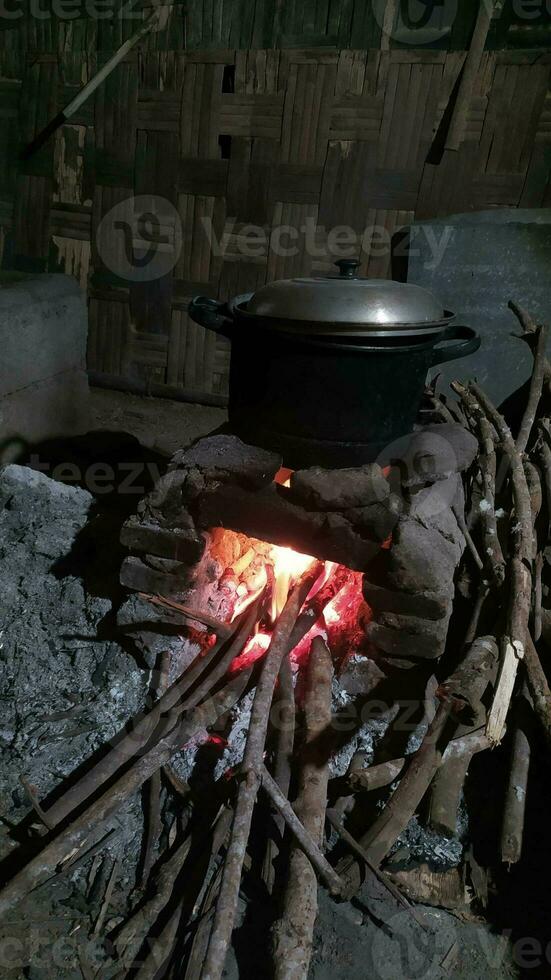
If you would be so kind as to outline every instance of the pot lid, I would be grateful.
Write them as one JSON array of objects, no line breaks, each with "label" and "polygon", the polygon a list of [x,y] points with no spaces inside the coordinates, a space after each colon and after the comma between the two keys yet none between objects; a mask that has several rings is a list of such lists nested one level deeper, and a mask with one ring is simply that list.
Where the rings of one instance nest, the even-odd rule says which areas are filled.
[{"label": "pot lid", "polygon": [[277,320],[279,330],[293,329],[290,322],[287,328],[281,321],[302,321],[295,329],[304,330],[308,321],[308,332],[327,332],[352,333],[423,332],[439,329],[453,317],[428,290],[414,284],[381,279],[365,279],[355,275],[359,263],[351,260],[340,260],[336,264],[341,272],[332,276],[278,280],[261,287],[247,302],[246,314]]}]

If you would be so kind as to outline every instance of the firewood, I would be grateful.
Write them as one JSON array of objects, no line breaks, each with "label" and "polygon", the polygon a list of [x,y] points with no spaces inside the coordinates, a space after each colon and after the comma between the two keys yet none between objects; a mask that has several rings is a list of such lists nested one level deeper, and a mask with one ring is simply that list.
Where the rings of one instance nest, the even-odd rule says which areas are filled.
[{"label": "firewood", "polygon": [[211,725],[232,707],[241,696],[250,676],[249,671],[243,671],[220,691],[206,702],[190,711],[181,719],[169,718],[162,737],[146,752],[136,759],[127,771],[97,799],[62,830],[4,886],[0,893],[0,915],[21,899],[38,884],[45,880],[68,854],[81,847],[91,834],[97,833],[97,827],[114,814],[129,797],[186,742],[200,730]]},{"label": "firewood", "polygon": [[217,644],[203,656],[199,655],[182,675],[154,705],[148,713],[135,716],[129,724],[128,730],[103,757],[45,811],[48,817],[56,826],[82,803],[98,791],[107,780],[114,776],[118,769],[139,753],[164,723],[161,719],[172,711],[188,691],[199,681],[193,692],[181,706],[181,710],[193,707],[199,703],[225,674],[230,663],[241,651],[256,624],[256,604],[235,623],[235,638],[217,662],[217,657],[223,647],[223,641]]},{"label": "firewood", "polygon": [[485,710],[481,708],[481,698],[488,685],[490,675],[497,659],[497,647],[494,638],[489,635],[475,639],[463,660],[450,677],[437,688],[437,697],[449,703],[453,714],[459,718],[463,724],[479,724],[481,711],[485,714]]},{"label": "firewood", "polygon": [[[285,656],[280,669],[278,687],[273,705],[276,710],[275,727],[277,740],[273,770],[274,779],[284,796],[288,795],[291,778],[291,763],[295,733],[295,699],[290,656]],[[271,895],[275,882],[275,872],[274,863],[279,852],[278,844],[271,835],[267,841],[263,864],[263,879]],[[273,819],[276,832],[282,838],[285,826],[284,818],[276,812]]]},{"label": "firewood", "polygon": [[528,400],[516,440],[517,451],[522,455],[526,449],[534,422],[541,397],[545,371],[545,354],[547,335],[547,327],[541,326],[536,329],[536,349],[534,357],[534,366],[531,378]]},{"label": "firewood", "polygon": [[[373,864],[379,866],[399,836],[403,832],[429,786],[442,760],[443,753],[454,733],[457,723],[454,715],[459,718],[462,713],[472,717],[473,708],[480,700],[482,692],[482,677],[487,682],[497,651],[490,638],[483,638],[484,642],[475,642],[455,672],[438,690],[441,703],[418,750],[413,754],[397,788],[369,830],[360,838],[359,843],[366,851]],[[339,863],[337,870],[347,883],[346,896],[354,895],[361,883],[361,875],[358,863],[349,859],[345,859]]]},{"label": "firewood", "polygon": [[[402,757],[373,765],[365,769],[356,769],[347,776],[348,781],[354,792],[369,791],[386,787],[399,778],[407,764],[407,757]],[[461,757],[488,748],[490,744],[484,732],[480,730],[475,733],[470,733],[457,736],[451,739],[442,757],[442,766],[456,757]]]},{"label": "firewood", "polygon": [[[511,748],[511,762],[504,806],[501,836],[501,860],[509,865],[517,863],[521,857],[522,850],[528,774],[530,763],[530,745],[527,733],[525,720],[522,716],[522,704],[517,701]],[[529,696],[525,686],[524,687],[524,702]]]},{"label": "firewood", "polygon": [[502,651],[499,675],[486,725],[486,734],[494,746],[501,742],[505,729],[505,722],[509,709],[515,683],[519,661],[524,657],[525,647],[519,640],[513,641],[507,636],[503,636],[501,643]]},{"label": "firewood", "polygon": [[[294,808],[283,794],[265,767],[261,771],[261,785],[284,818],[287,825],[299,847],[308,860],[310,866],[316,870],[333,895],[340,895],[342,891],[342,882],[338,875],[326,859],[317,843],[297,815]],[[279,962],[279,953],[276,954]],[[280,968],[278,963],[275,968]]]},{"label": "firewood", "polygon": [[451,740],[444,753],[441,764],[431,785],[428,823],[434,830],[448,836],[457,834],[457,816],[461,794],[472,758],[475,753],[489,749],[492,744],[484,732],[480,731]]},{"label": "firewood", "polygon": [[[146,805],[145,832],[146,830],[144,853],[140,878],[140,883],[143,888],[146,884],[154,861],[155,847],[161,832],[160,798],[161,792],[161,771],[157,770],[151,777],[145,787],[147,796]],[[157,697],[162,696],[166,691],[168,684],[168,678],[171,657],[169,651],[163,651],[159,659],[158,677],[155,692]]]},{"label": "firewood", "polygon": [[[322,639],[318,637],[313,641],[306,669],[306,685],[304,699],[305,734],[294,810],[305,830],[320,848],[323,840],[325,812],[327,805],[328,759],[323,740],[324,733],[331,723],[331,687],[333,668],[330,653]],[[317,912],[317,881],[314,868],[307,854],[295,844],[290,855],[288,877],[281,917],[273,929],[274,953],[274,974],[277,980],[301,980],[307,976],[312,951],[313,933]],[[341,886],[338,877],[332,872],[332,887]]]},{"label": "firewood", "polygon": [[512,536],[515,550],[525,562],[530,562],[532,553],[532,519],[530,503],[530,496],[522,459],[508,426],[503,417],[497,410],[483,390],[476,383],[471,382],[468,389],[474,396],[489,420],[491,421],[499,435],[501,446],[508,459],[511,470],[511,478],[516,522],[513,526]]},{"label": "firewood", "polygon": [[532,629],[534,642],[537,644],[542,635],[542,575],[544,560],[542,553],[538,551],[534,564],[533,610],[533,625]]},{"label": "firewood", "polygon": [[495,509],[495,495],[496,465],[495,444],[491,426],[487,418],[481,414],[479,421],[479,428],[481,440],[481,451],[479,462],[484,496],[483,500],[484,506],[480,508],[480,513],[483,538],[483,552],[485,556],[485,565],[491,581],[498,588],[503,584],[505,577],[505,562],[499,537]]},{"label": "firewood", "polygon": [[330,824],[337,832],[342,839],[355,854],[358,855],[369,870],[381,883],[400,905],[408,909],[411,908],[409,901],[404,897],[400,891],[392,882],[386,873],[382,872],[371,860],[367,852],[352,836],[346,829],[339,818],[339,816],[333,808],[327,810],[326,816]]},{"label": "firewood", "polygon": [[119,859],[115,859],[113,862],[104,897],[99,913],[91,935],[95,937],[100,935],[109,907],[114,888],[120,867]]},{"label": "firewood", "polygon": [[[179,938],[179,930],[186,902],[189,906],[189,892],[194,880],[202,892],[205,873],[204,853],[206,849],[206,875],[213,859],[217,856],[227,837],[231,825],[232,811],[224,806],[218,812],[212,825],[204,836],[206,847],[204,845],[199,849],[198,858],[186,876],[186,886],[185,895],[176,893],[174,888],[180,876],[181,864],[176,875],[171,874],[171,886],[166,895],[166,902],[176,898],[174,907],[159,935],[155,936],[148,930],[142,930],[143,940],[147,937],[148,953],[135,974],[136,980],[155,980],[162,968],[168,966]],[[133,964],[126,952],[125,963],[131,968]],[[135,950],[139,950],[139,945],[135,944]]]},{"label": "firewood", "polygon": [[[522,334],[515,335],[525,341],[533,352],[534,352],[538,339],[538,325],[532,317],[527,311],[514,301],[510,299],[508,306],[517,318],[522,328]],[[548,387],[551,385],[551,364],[545,355],[542,359],[543,363],[544,384]]]},{"label": "firewood", "polygon": [[191,849],[192,838],[188,837],[168,856],[159,869],[155,883],[155,889],[152,895],[146,903],[137,909],[135,913],[123,924],[116,936],[114,945],[119,957],[123,959],[130,966],[145,938],[170,898],[176,880]]},{"label": "firewood", "polygon": [[217,905],[203,972],[203,980],[217,980],[221,977],[235,920],[242,872],[253,812],[260,783],[268,718],[276,680],[284,656],[288,653],[291,634],[304,601],[321,570],[318,563],[314,568],[307,571],[293,591],[275,625],[270,645],[264,660],[261,676],[255,693],[249,729],[241,771],[241,779],[235,809],[230,841],[227,852]]},{"label": "firewood", "polygon": [[529,632],[526,632],[526,639],[524,664],[527,687],[530,694],[535,716],[539,722],[548,747],[551,748],[551,691],[538,654]]},{"label": "firewood", "polygon": [[[408,767],[397,788],[369,830],[357,841],[366,852],[372,864],[376,866],[380,864],[408,823],[424,795],[441,761],[447,730],[449,726],[450,704],[443,703],[439,707],[420,747],[411,758]],[[354,859],[346,858],[341,861],[337,867],[337,871],[346,882],[345,896],[349,898],[353,896],[359,887],[362,881],[359,863]]]}]

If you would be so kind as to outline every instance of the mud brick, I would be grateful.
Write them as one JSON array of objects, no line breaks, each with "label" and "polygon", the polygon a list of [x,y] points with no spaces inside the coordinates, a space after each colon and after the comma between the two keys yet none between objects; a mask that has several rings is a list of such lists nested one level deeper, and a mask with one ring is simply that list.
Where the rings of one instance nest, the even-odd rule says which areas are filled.
[{"label": "mud brick", "polygon": [[206,481],[218,481],[222,483],[234,483],[245,488],[261,488],[272,482],[275,475],[282,465],[282,458],[278,454],[256,447],[248,445],[234,435],[219,434],[201,439],[194,445],[188,449],[177,452],[172,459],[170,466],[182,469],[198,469]]},{"label": "mud brick", "polygon": [[150,567],[137,557],[131,556],[124,560],[121,566],[120,579],[121,584],[132,591],[143,592],[148,594],[161,595],[165,597],[176,597],[181,594],[192,574],[192,569],[185,566],[181,575],[173,575],[165,574]]},{"label": "mud brick", "polygon": [[423,527],[418,521],[406,518],[400,521],[395,530],[391,549],[381,551],[366,570],[370,581],[375,581],[383,587],[413,594],[428,592],[451,598],[454,593],[454,576],[460,555],[457,545],[449,541],[436,529]]},{"label": "mud brick", "polygon": [[435,659],[442,655],[445,641],[445,629],[443,633],[438,624],[426,623],[424,630],[420,632],[410,633],[403,629],[398,629],[375,622],[371,622],[366,629],[366,634],[375,647],[377,651],[390,657],[396,657],[415,660],[422,659]]},{"label": "mud brick", "polygon": [[376,502],[364,507],[351,508],[343,512],[343,515],[352,526],[372,540],[380,542],[386,541],[393,532],[399,519],[402,508],[402,500],[393,494],[384,502]]},{"label": "mud brick", "polygon": [[120,537],[121,544],[130,550],[147,553],[167,559],[190,564],[194,564],[202,558],[205,548],[205,542],[204,537],[195,533],[176,529],[163,528],[158,524],[151,522],[146,523],[139,520],[136,516],[131,516],[122,527]]},{"label": "mud brick", "polygon": [[355,570],[363,570],[378,550],[378,545],[366,539],[356,531],[342,515],[308,511],[296,505],[284,489],[273,484],[260,491],[252,492],[230,485],[222,486],[200,497],[198,509],[198,525],[205,529],[214,526],[226,527],[275,544],[286,546],[321,559],[337,561]]},{"label": "mud brick", "polygon": [[389,589],[374,584],[364,576],[363,585],[364,598],[377,617],[386,612],[406,616],[418,616],[427,620],[438,621],[449,615],[451,608],[451,600],[441,595],[429,591],[413,593],[408,593]]},{"label": "mud brick", "polygon": [[205,490],[205,479],[198,469],[188,470],[170,470],[157,481],[154,488],[143,501],[143,506],[137,509],[142,515],[167,524],[187,528],[193,526],[193,521],[186,508],[186,504],[193,500]]},{"label": "mud brick", "polygon": [[386,500],[390,492],[390,487],[378,464],[370,464],[361,467],[332,470],[315,467],[296,471],[290,478],[290,493],[292,498],[310,509],[325,511],[342,511],[357,507],[363,508],[368,505]]}]

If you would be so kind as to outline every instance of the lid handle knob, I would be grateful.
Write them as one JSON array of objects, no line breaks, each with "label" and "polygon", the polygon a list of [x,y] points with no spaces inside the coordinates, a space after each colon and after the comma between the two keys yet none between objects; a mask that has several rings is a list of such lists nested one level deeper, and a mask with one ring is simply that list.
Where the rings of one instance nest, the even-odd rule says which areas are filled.
[{"label": "lid handle knob", "polygon": [[359,267],[360,262],[354,259],[341,259],[335,262],[335,264],[339,269],[339,273],[340,277],[349,279],[356,278],[356,272]]}]

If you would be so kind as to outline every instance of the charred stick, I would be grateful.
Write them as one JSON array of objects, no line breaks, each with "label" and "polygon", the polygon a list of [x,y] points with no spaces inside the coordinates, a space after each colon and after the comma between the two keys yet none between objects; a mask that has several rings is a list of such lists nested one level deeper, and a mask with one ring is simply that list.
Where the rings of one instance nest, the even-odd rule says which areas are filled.
[{"label": "charred stick", "polygon": [[[524,721],[521,715],[520,707],[517,703],[516,715],[511,748],[511,763],[504,807],[501,837],[501,860],[509,865],[517,863],[520,859],[522,851],[527,785],[530,760],[530,746]],[[524,688],[524,697],[527,698],[527,692]]]},{"label": "charred stick", "polygon": [[327,886],[330,892],[335,895],[341,895],[343,883],[335,870],[326,859],[317,843],[301,822],[287,798],[283,796],[277,785],[264,766],[261,770],[261,781],[263,789],[267,792],[272,801],[284,818],[286,823],[298,844],[311,865],[318,873],[321,879]]},{"label": "charred stick", "polygon": [[[283,660],[279,675],[279,683],[274,702],[275,714],[275,724],[277,740],[274,768],[273,769],[275,781],[284,795],[288,796],[291,779],[291,760],[293,751],[295,731],[295,700],[291,664],[289,654]],[[270,836],[267,841],[263,865],[263,878],[270,895],[275,882],[275,874],[274,863],[279,852],[278,843]],[[285,823],[283,817],[277,813],[274,817],[275,829],[281,839],[284,832]]]},{"label": "charred stick", "polygon": [[[317,637],[312,644],[306,668],[306,680],[304,700],[305,738],[302,746],[297,798],[293,809],[305,832],[319,849],[322,845],[327,801],[328,769],[328,755],[323,739],[331,724],[331,690],[333,667],[330,652],[321,638]],[[297,839],[299,845],[292,847],[281,919],[273,928],[274,956],[274,974],[277,980],[300,980],[306,978],[312,952],[313,934],[318,907],[315,866],[304,847],[304,840]],[[340,891],[340,882],[331,868],[330,889],[338,881]],[[273,797],[270,784],[263,775],[263,787]],[[285,807],[290,806],[285,799]]]},{"label": "charred stick", "polygon": [[528,400],[520,427],[516,442],[517,451],[522,455],[526,449],[535,419],[542,392],[545,370],[545,353],[547,334],[547,329],[543,326],[539,326],[536,332],[536,348],[534,356],[534,366],[530,384]]},{"label": "charred stick", "polygon": [[471,761],[475,753],[489,749],[492,744],[484,732],[476,732],[450,741],[444,753],[441,764],[435,776],[431,786],[429,813],[429,823],[435,831],[450,836],[457,834],[457,816],[461,794]]},{"label": "charred stick", "polygon": [[288,654],[291,634],[302,606],[310,590],[320,573],[320,564],[305,574],[288,599],[274,629],[254,698],[249,729],[241,771],[241,781],[238,792],[230,842],[227,852],[219,895],[203,973],[203,980],[219,980],[222,974],[236,915],[241,877],[253,811],[258,793],[269,714],[275,684],[284,656]]},{"label": "charred stick", "polygon": [[168,598],[157,595],[151,595],[144,593],[139,593],[140,598],[150,603],[172,610],[181,614],[185,619],[200,623],[206,626],[215,633],[222,639],[227,639],[233,635],[234,631],[231,624],[222,622],[205,611],[195,609],[177,602]]},{"label": "charred stick", "polygon": [[148,751],[137,759],[123,775],[56,836],[9,881],[0,892],[0,915],[50,875],[55,868],[72,852],[82,846],[87,837],[101,824],[116,812],[129,796],[136,792],[155,771],[167,762],[172,755],[202,728],[209,727],[241,697],[250,675],[250,671],[244,671],[219,692],[202,705],[197,707],[175,725]]},{"label": "charred stick", "polygon": [[216,657],[224,644],[217,644],[204,656],[199,656],[184,673],[155,704],[149,713],[136,716],[130,723],[130,730],[115,744],[112,749],[58,799],[52,805],[47,812],[48,819],[57,825],[80,806],[84,801],[94,794],[126,763],[142,751],[154,734],[163,737],[166,732],[166,719],[184,696],[201,677],[201,683],[181,706],[182,711],[198,704],[224,675],[235,656],[239,654],[255,625],[256,605],[235,625],[236,637],[216,663]]}]

